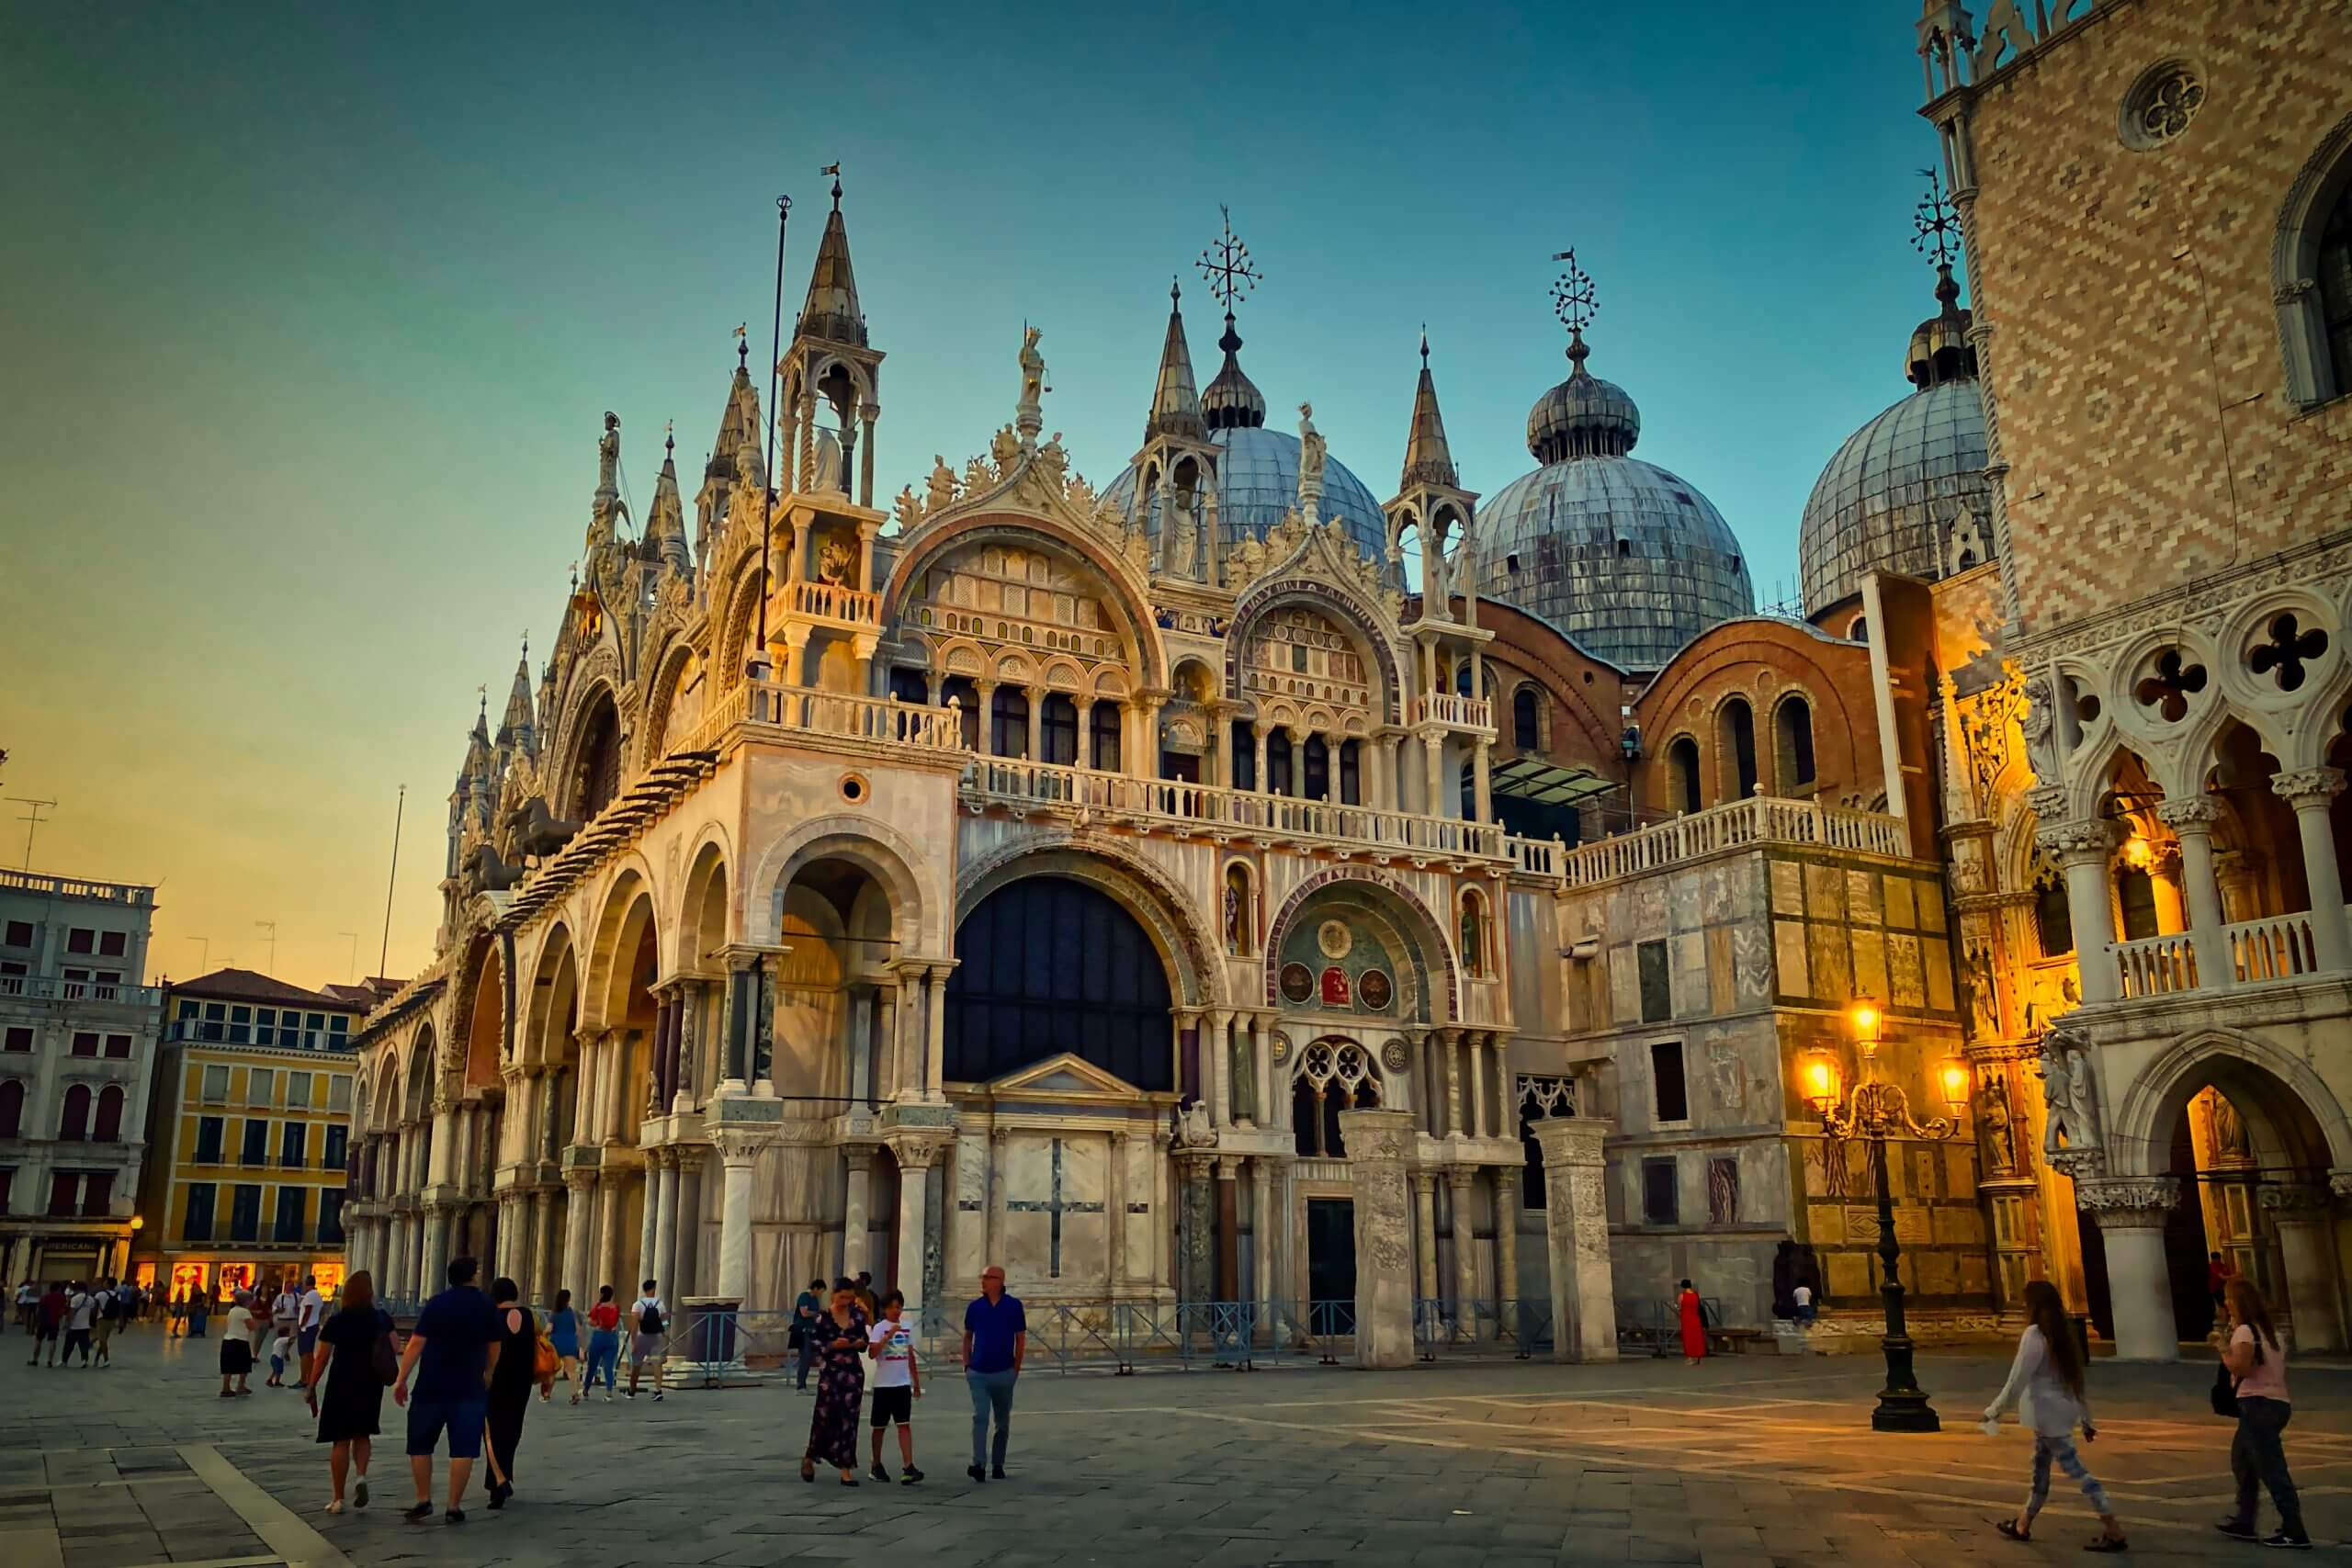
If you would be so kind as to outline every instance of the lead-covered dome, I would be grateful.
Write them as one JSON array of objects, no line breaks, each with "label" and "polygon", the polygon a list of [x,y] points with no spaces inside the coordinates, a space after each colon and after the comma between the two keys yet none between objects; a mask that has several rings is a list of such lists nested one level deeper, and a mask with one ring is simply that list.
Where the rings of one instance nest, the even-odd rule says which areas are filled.
[{"label": "lead-covered dome", "polygon": [[[1216,476],[1219,548],[1263,536],[1296,507],[1300,440],[1288,432],[1240,423],[1210,431],[1206,438],[1221,449]],[[1339,520],[1360,552],[1375,560],[1385,559],[1385,521],[1377,502],[1361,480],[1334,457],[1326,461],[1320,512],[1326,521]],[[1102,492],[1125,514],[1133,515],[1136,473],[1131,463]],[[1156,498],[1144,515],[1145,533],[1156,541],[1161,525]]]},{"label": "lead-covered dome", "polygon": [[1805,614],[1812,615],[1859,591],[1870,570],[1883,570],[1931,580],[1991,559],[1989,457],[1974,350],[1966,343],[1971,313],[1957,307],[1959,290],[1948,266],[1939,268],[1939,313],[1919,324],[1907,345],[1905,373],[1917,389],[1864,424],[1844,442],[1822,472],[1802,514],[1799,554]]},{"label": "lead-covered dome", "polygon": [[1529,450],[1544,466],[1508,485],[1481,508],[1477,525],[1479,592],[1546,619],[1591,652],[1630,671],[1655,671],[1700,632],[1753,611],[1753,591],[1738,541],[1714,505],[1679,475],[1629,455],[1641,432],[1639,409],[1623,388],[1591,376],[1583,363],[1589,353],[1578,331],[1568,346],[1572,375],[1539,398],[1527,421]]}]

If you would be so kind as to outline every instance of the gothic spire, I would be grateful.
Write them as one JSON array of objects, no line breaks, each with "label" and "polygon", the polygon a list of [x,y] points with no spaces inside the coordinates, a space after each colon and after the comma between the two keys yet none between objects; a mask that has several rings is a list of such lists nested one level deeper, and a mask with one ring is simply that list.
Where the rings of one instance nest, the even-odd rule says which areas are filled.
[{"label": "gothic spire", "polygon": [[807,297],[797,328],[798,334],[861,347],[868,346],[867,330],[858,298],[841,206],[842,186],[837,173],[831,188],[832,205],[822,234]]},{"label": "gothic spire", "polygon": [[502,750],[517,744],[526,752],[534,751],[534,714],[527,643],[526,639],[495,743]]},{"label": "gothic spire", "polygon": [[692,559],[685,536],[682,502],[674,460],[674,434],[665,436],[665,456],[644,530],[644,552],[647,558],[658,562],[663,570],[684,577],[692,575]]},{"label": "gothic spire", "polygon": [[1181,310],[1181,291],[1176,282],[1171,280],[1171,308],[1151,407],[1147,422],[1145,441],[1163,435],[1204,440],[1206,433]]},{"label": "gothic spire", "polygon": [[1412,412],[1400,490],[1410,490],[1417,482],[1458,488],[1458,477],[1446,435],[1429,364],[1429,347],[1425,328],[1419,346],[1421,361]]}]

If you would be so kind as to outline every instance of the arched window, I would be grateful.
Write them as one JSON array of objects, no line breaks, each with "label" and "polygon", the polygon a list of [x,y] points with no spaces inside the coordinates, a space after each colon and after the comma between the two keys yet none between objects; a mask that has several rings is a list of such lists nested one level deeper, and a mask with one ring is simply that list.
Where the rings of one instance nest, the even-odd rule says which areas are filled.
[{"label": "arched window", "polygon": [[2039,948],[2043,957],[2060,957],[2075,952],[2075,939],[2072,928],[2071,909],[2063,878],[2053,868],[2044,865],[2038,874],[2033,886],[2035,928]]},{"label": "arched window", "polygon": [[595,817],[618,793],[622,757],[622,739],[617,714],[610,692],[599,692],[587,712],[573,782],[574,807],[571,818],[583,822]]},{"label": "arched window", "polygon": [[121,1121],[125,1100],[124,1091],[119,1085],[109,1085],[103,1089],[97,1098],[96,1119],[93,1140],[101,1143],[115,1143],[120,1140]]},{"label": "arched window", "polygon": [[2273,254],[2273,279],[2290,398],[2304,409],[2352,393],[2352,118],[2346,118],[2312,158],[2285,201]]},{"label": "arched window", "polygon": [[1539,750],[1541,744],[1537,698],[1533,687],[1522,686],[1514,694],[1512,700],[1512,719],[1514,745],[1522,751]]},{"label": "arched window", "polygon": [[1303,794],[1307,799],[1323,800],[1329,795],[1329,752],[1328,743],[1320,736],[1313,736],[1306,740],[1303,748]]},{"label": "arched window", "polygon": [[1348,739],[1340,744],[1340,780],[1339,799],[1342,805],[1361,805],[1361,742]]},{"label": "arched window", "polygon": [[1668,748],[1667,760],[1670,781],[1671,803],[1679,812],[1695,813],[1702,807],[1702,796],[1700,752],[1695,740],[1686,736],[1676,739]]},{"label": "arched window", "polygon": [[2120,869],[2116,878],[2117,897],[2121,918],[2121,936],[2125,942],[2144,940],[2160,934],[2153,878],[2147,870],[2138,866],[2127,865]]},{"label": "arched window", "polygon": [[1046,696],[1042,716],[1042,761],[1071,766],[1078,761],[1078,713],[1073,700],[1061,693],[1052,693]]},{"label": "arched window", "polygon": [[1059,1053],[1070,1052],[1146,1092],[1175,1089],[1169,1019],[1171,1001],[1167,972],[1158,949],[1134,916],[1095,886],[1062,876],[1036,875],[1008,884],[985,897],[955,933],[957,967],[951,973],[944,999],[944,1077],[981,1083]]},{"label": "arched window", "polygon": [[1483,896],[1476,888],[1464,890],[1462,899],[1459,925],[1460,957],[1464,974],[1472,977],[1481,977],[1487,974],[1487,923]]},{"label": "arched window", "polygon": [[0,1139],[14,1139],[20,1135],[23,1103],[25,1097],[25,1086],[22,1080],[11,1079],[0,1083]]},{"label": "arched window", "polygon": [[1753,710],[1744,697],[1734,697],[1725,702],[1718,716],[1719,764],[1726,769],[1723,791],[1728,799],[1744,800],[1754,795],[1758,779]]},{"label": "arched window", "polygon": [[1267,775],[1266,789],[1268,793],[1282,795],[1294,795],[1293,750],[1287,732],[1278,729],[1270,731],[1266,739]]},{"label": "arched window", "polygon": [[1003,684],[997,689],[991,699],[990,726],[990,751],[994,756],[1024,760],[1029,755],[1028,730],[1030,709],[1025,689]]},{"label": "arched window", "polygon": [[1792,694],[1784,698],[1775,711],[1775,734],[1778,785],[1784,791],[1803,790],[1816,782],[1813,730],[1809,705],[1804,697]]},{"label": "arched window", "polygon": [[75,1084],[71,1087],[64,1097],[58,1134],[60,1141],[85,1141],[87,1137],[92,1099],[91,1092],[86,1085]]},{"label": "arched window", "polygon": [[1338,1116],[1339,1111],[1376,1109],[1381,1103],[1379,1073],[1369,1054],[1354,1042],[1329,1040],[1312,1043],[1301,1057],[1299,1071],[1294,1081],[1294,1131],[1296,1152],[1306,1157],[1344,1158],[1346,1153]]}]

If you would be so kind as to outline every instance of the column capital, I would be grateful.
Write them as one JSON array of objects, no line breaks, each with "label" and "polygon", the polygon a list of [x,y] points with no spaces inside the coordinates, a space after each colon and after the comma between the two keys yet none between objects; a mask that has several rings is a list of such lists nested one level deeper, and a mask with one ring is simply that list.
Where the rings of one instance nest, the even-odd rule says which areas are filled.
[{"label": "column capital", "polygon": [[1243,1161],[1243,1156],[1229,1155],[1216,1156],[1216,1167],[1217,1179],[1222,1181],[1233,1181],[1238,1179]]},{"label": "column capital", "polygon": [[729,1168],[748,1168],[753,1163],[760,1149],[770,1141],[770,1134],[763,1130],[739,1129],[718,1129],[709,1134],[720,1153],[723,1163]]},{"label": "column capital", "polygon": [[2159,1176],[2077,1179],[2075,1186],[2078,1207],[2095,1214],[2102,1227],[2154,1228],[2163,1226],[2168,1213],[2179,1202],[2180,1184],[2177,1177]]},{"label": "column capital", "polygon": [[2113,849],[2112,828],[2106,822],[2093,819],[2042,824],[2036,830],[2036,841],[2040,847],[2058,857],[2063,863],[2103,863]]},{"label": "column capital", "polygon": [[870,1170],[874,1160],[874,1149],[867,1145],[852,1145],[844,1147],[843,1155],[849,1169],[854,1172]]},{"label": "column capital", "polygon": [[2265,1184],[2258,1189],[2257,1201],[2261,1209],[2282,1219],[2322,1219],[2334,1207],[2335,1194],[2329,1186],[2313,1183],[2288,1183],[2276,1185]]},{"label": "column capital", "polygon": [[1468,1193],[1475,1182],[1477,1168],[1469,1165],[1454,1165],[1445,1168],[1444,1175],[1449,1185],[1459,1194]]},{"label": "column capital", "polygon": [[2178,830],[2208,831],[2222,817],[2221,803],[2210,795],[2201,794],[2175,799],[2169,798],[2159,803],[2154,809],[2159,821]]},{"label": "column capital", "polygon": [[1437,1179],[1436,1171],[1418,1168],[1409,1173],[1412,1186],[1418,1196],[1428,1197],[1433,1195]]},{"label": "column capital", "polygon": [[2300,807],[2324,805],[2345,789],[2346,771],[2334,767],[2321,766],[2275,774],[2272,783],[2273,791],[2278,795]]}]

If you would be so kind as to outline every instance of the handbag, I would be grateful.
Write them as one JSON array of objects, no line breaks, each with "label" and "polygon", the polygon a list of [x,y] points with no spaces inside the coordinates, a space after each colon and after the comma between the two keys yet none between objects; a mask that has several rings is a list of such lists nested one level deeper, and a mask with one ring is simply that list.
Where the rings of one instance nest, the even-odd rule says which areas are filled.
[{"label": "handbag", "polygon": [[393,1329],[379,1317],[379,1331],[372,1340],[370,1352],[372,1368],[379,1383],[388,1387],[396,1383],[399,1376],[399,1359],[393,1345]]},{"label": "handbag", "polygon": [[2213,1413],[2219,1417],[2236,1418],[2241,1413],[2236,1393],[2237,1383],[2226,1364],[2218,1366],[2215,1380],[2211,1392],[2211,1403]]}]

